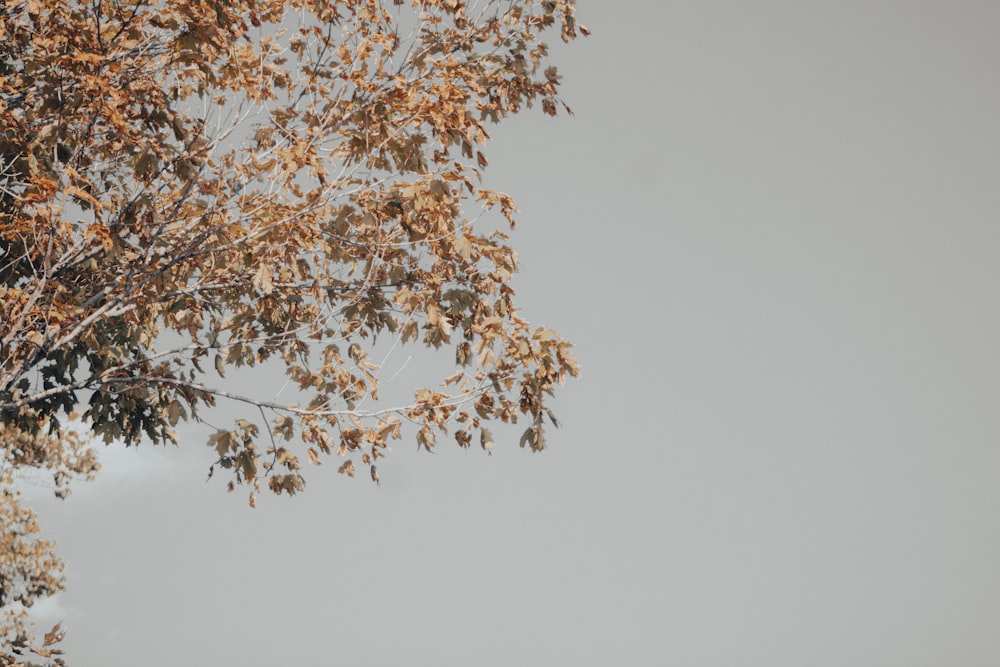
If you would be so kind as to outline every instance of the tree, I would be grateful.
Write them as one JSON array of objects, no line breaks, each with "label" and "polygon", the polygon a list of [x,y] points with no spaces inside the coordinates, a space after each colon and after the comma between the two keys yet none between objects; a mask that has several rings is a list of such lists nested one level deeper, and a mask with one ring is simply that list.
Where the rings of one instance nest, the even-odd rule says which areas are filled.
[{"label": "tree", "polygon": [[[248,412],[229,428],[211,427],[207,438],[230,488],[246,484],[251,506],[260,490],[294,494],[303,489],[302,465],[336,453],[347,476],[365,465],[377,484],[376,461],[408,427],[427,451],[447,432],[464,448],[478,438],[484,451],[494,444],[485,422],[528,420],[519,444],[536,451],[544,448],[545,398],[578,370],[567,343],[549,329],[532,327],[519,315],[508,280],[516,268],[516,253],[490,222],[492,210],[514,226],[513,198],[483,186],[489,125],[536,103],[550,116],[565,106],[557,96],[560,79],[540,35],[554,28],[566,42],[586,30],[575,23],[573,0],[497,0],[469,5],[459,0],[8,0],[0,5],[0,441],[4,453],[0,581],[7,612],[4,642],[26,646],[23,609],[61,587],[60,563],[11,483],[26,468],[50,472],[59,495],[70,479],[97,471],[90,441],[177,443],[177,423],[196,420],[223,400],[243,404]],[[456,366],[442,384],[418,390],[404,406],[380,403],[375,349],[387,342],[446,350]],[[227,386],[223,379],[234,367],[280,366],[295,394],[284,401]],[[35,645],[42,658],[57,655]]]}]

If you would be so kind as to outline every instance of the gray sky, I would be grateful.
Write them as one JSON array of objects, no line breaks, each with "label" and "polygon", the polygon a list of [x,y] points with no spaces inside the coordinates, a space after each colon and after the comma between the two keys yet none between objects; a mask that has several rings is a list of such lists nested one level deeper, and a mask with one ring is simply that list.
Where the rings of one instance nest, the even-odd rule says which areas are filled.
[{"label": "gray sky", "polygon": [[534,112],[497,130],[491,156],[492,184],[517,196],[522,212],[514,239],[523,265],[515,284],[529,320],[559,329],[574,342],[586,376],[564,389],[555,406],[565,428],[549,434],[550,450],[537,456],[517,448],[515,431],[488,457],[443,443],[432,456],[401,443],[381,468],[382,487],[338,477],[335,462],[309,471],[307,493],[295,499],[264,497],[255,511],[204,477],[211,454],[196,436],[178,450],[106,451],[106,475],[59,504],[37,489],[44,527],[69,562],[68,591],[42,613],[64,622],[72,667],[207,665],[606,665],[903,667],[994,664],[1000,649],[1000,354],[1000,224],[1000,51],[998,2],[943,2],[603,2],[580,0],[579,16],[594,36],[556,51],[575,118],[552,120]]}]

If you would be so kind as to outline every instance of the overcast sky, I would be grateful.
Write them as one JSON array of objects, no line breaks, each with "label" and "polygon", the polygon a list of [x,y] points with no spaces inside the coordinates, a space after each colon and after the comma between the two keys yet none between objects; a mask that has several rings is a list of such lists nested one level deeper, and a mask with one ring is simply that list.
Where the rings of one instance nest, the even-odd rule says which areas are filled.
[{"label": "overcast sky", "polygon": [[295,499],[264,497],[255,510],[205,475],[212,456],[197,433],[176,450],[107,451],[105,475],[59,504],[36,489],[43,525],[69,563],[67,593],[41,609],[47,621],[63,619],[70,667],[213,665],[643,666],[892,667],[993,665],[1000,652],[1000,301],[1000,39],[1000,3],[948,1],[579,1],[579,17],[593,37],[555,50],[575,117],[552,120],[536,111],[501,128],[491,153],[492,184],[515,195],[522,210],[514,240],[522,262],[515,284],[529,320],[556,328],[574,341],[586,376],[566,387],[554,406],[563,423],[540,456],[518,449],[513,431],[491,457],[443,443],[432,456],[400,443],[381,469],[382,487],[337,476],[334,462],[308,472],[308,492]]}]

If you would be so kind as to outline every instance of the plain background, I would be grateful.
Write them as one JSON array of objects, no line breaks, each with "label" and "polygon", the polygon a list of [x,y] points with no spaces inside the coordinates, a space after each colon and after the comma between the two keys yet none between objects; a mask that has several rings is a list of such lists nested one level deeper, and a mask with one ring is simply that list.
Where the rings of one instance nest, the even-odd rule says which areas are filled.
[{"label": "plain background", "polygon": [[491,154],[491,185],[515,195],[522,210],[514,239],[522,264],[515,283],[526,316],[573,339],[586,376],[566,387],[554,406],[564,425],[540,456],[517,449],[517,431],[505,432],[492,457],[444,443],[430,456],[406,441],[381,468],[382,487],[336,475],[334,462],[308,471],[308,492],[294,499],[265,497],[252,512],[244,495],[204,481],[211,455],[196,432],[178,449],[106,450],[103,476],[59,504],[35,489],[43,525],[69,563],[67,593],[39,609],[44,621],[63,620],[72,667],[207,665],[454,665],[894,666],[995,665],[1000,655],[1000,359],[999,256],[1000,244],[1000,4],[993,2],[789,1],[581,2],[578,16],[594,35],[554,51],[575,117],[552,120],[535,110],[497,129]]}]

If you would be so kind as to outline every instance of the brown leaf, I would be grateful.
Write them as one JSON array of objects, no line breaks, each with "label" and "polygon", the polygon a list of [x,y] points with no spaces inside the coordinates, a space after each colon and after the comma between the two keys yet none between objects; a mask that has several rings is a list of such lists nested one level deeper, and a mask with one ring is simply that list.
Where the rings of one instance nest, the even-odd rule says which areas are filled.
[{"label": "brown leaf", "polygon": [[307,452],[310,463],[317,466],[323,464],[315,449],[311,447],[307,448]]},{"label": "brown leaf", "polygon": [[491,432],[487,429],[483,428],[480,433],[481,448],[490,455],[492,455],[492,448],[494,444],[494,440]]}]

